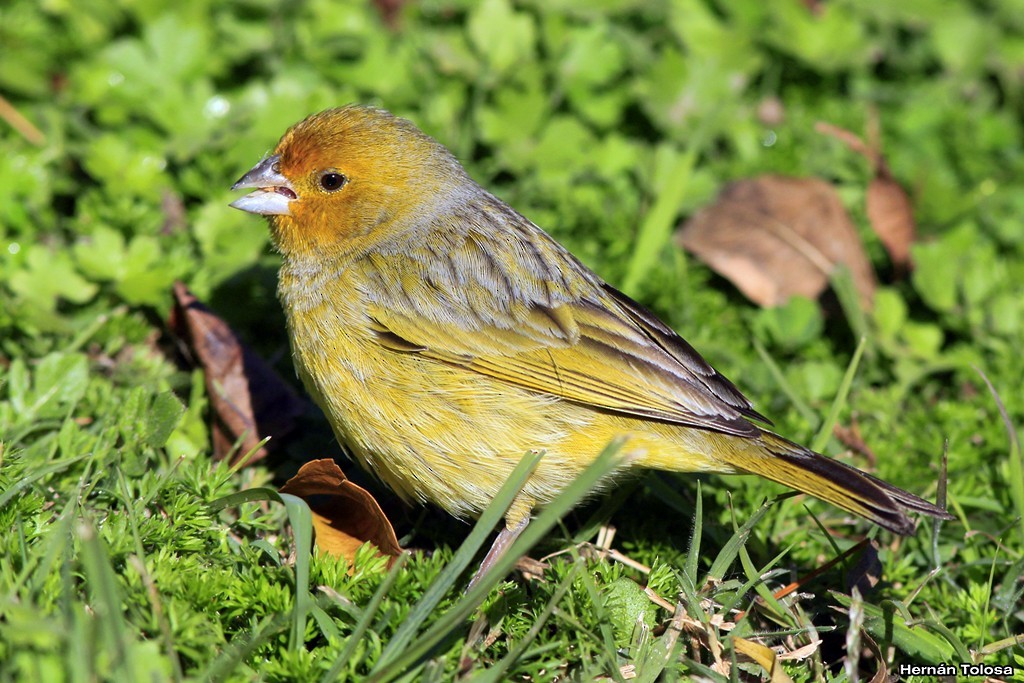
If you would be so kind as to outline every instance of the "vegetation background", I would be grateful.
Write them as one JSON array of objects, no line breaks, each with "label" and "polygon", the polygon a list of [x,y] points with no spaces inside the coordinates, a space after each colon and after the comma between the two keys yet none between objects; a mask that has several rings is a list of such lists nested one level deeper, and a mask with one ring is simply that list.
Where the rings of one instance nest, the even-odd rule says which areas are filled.
[{"label": "vegetation background", "polygon": [[[1024,480],[1018,428],[1024,418],[1024,2],[671,0],[443,0],[366,2],[247,0],[2,0],[0,12],[0,358],[0,681],[179,680],[529,680],[768,676],[744,643],[757,642],[806,657],[786,659],[784,671],[797,680],[845,680],[903,663],[1012,665],[1023,680]],[[554,235],[606,279],[650,306],[741,387],[788,437],[810,443],[835,404],[840,425],[856,424],[876,463],[830,439],[824,450],[924,496],[935,497],[941,456],[948,443],[948,505],[958,519],[899,540],[805,497],[776,498],[783,488],[749,478],[647,476],[571,516],[534,551],[535,556],[591,540],[601,522],[617,526],[614,548],[652,571],[567,552],[540,580],[504,582],[485,599],[482,638],[470,637],[466,577],[443,573],[469,529],[434,512],[396,508],[399,535],[418,552],[391,575],[368,549],[354,563],[294,553],[285,506],[263,503],[210,507],[222,495],[281,481],[305,460],[339,453],[314,410],[282,454],[239,472],[212,461],[205,384],[165,351],[172,282],[180,278],[291,379],[283,320],[273,293],[276,265],[263,222],[229,208],[231,183],[271,149],[287,126],[317,110],[350,102],[376,103],[409,118],[453,150],[476,179]],[[771,172],[834,182],[857,224],[882,282],[874,309],[861,319],[799,299],[761,310],[672,241],[672,230],[733,180]],[[867,225],[863,205],[871,170],[865,160],[813,127],[822,120],[859,133],[876,107],[891,173],[910,193],[919,230],[912,274],[901,279]],[[877,586],[852,592],[856,557],[776,601],[771,593],[855,544],[866,533],[878,540]],[[646,599],[636,581],[679,607],[676,616]],[[843,382],[862,333],[867,341],[846,394]]]}]

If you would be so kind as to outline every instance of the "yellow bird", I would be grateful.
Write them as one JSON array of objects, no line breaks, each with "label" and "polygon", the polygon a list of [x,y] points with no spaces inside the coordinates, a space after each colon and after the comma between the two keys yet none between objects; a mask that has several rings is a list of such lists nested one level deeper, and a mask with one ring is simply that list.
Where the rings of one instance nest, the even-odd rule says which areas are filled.
[{"label": "yellow bird", "polygon": [[523,530],[533,510],[553,500],[614,438],[624,439],[624,468],[639,467],[673,471],[755,474],[817,497],[902,535],[915,531],[909,511],[949,520],[945,510],[872,476],[789,441],[755,424],[768,422],[733,385],[655,315],[602,280],[540,228],[472,180],[449,151],[409,122],[380,109],[354,105],[318,113],[289,128],[274,151],[236,182],[233,189],[254,189],[231,206],[268,217],[273,242],[283,258],[277,291],[287,316],[294,362],[301,379],[328,418],[338,438],[368,468],[405,499],[437,504],[459,518],[480,515],[526,451],[546,453],[506,514],[506,524],[480,572]]}]

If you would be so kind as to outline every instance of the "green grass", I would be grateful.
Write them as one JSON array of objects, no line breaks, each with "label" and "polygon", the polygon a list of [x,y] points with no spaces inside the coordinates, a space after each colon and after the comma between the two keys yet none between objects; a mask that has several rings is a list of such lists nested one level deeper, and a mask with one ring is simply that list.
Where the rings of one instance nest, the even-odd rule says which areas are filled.
[{"label": "green grass", "polygon": [[[371,2],[249,0],[138,3],[6,1],[0,10],[0,94],[32,127],[5,114],[0,136],[0,681],[589,680],[673,680],[694,674],[718,681],[765,670],[740,656],[756,643],[809,654],[780,664],[794,680],[842,680],[899,665],[975,662],[1024,668],[1024,462],[1019,435],[1024,419],[1024,123],[1024,10],[1019,2],[826,2],[815,15],[799,2],[436,0],[407,4],[388,28]],[[501,510],[495,507],[474,530],[435,511],[406,510],[376,487],[411,554],[392,568],[366,548],[352,564],[304,552],[311,530],[302,503],[273,492],[305,460],[341,453],[313,409],[271,459],[238,471],[211,460],[208,400],[202,375],[184,368],[166,325],[172,281],[180,278],[291,379],[283,318],[273,294],[276,265],[263,222],[229,208],[230,184],[271,148],[288,125],[317,110],[354,101],[378,104],[409,118],[454,150],[474,177],[554,235],[601,275],[651,307],[747,393],[783,433],[934,500],[947,454],[946,501],[957,519],[896,539],[828,506],[754,478],[647,475],[566,514],[589,485],[583,480],[530,527],[520,546],[534,557],[555,553],[542,580],[492,580],[467,593],[468,574]],[[873,312],[860,310],[841,276],[825,308],[804,300],[762,311],[672,242],[672,231],[730,181],[764,173],[820,177],[836,184],[882,281]],[[878,108],[888,164],[911,196],[920,235],[911,276],[897,280],[862,208],[871,169],[840,143],[813,130],[818,120],[862,132],[871,107]],[[878,461],[850,453],[832,435],[832,426],[855,424]],[[855,553],[814,578],[811,573],[867,536],[876,539],[877,568]],[[613,548],[629,565],[584,546],[605,523],[616,526]],[[775,599],[775,592],[805,576],[797,592]],[[640,591],[641,584],[663,599],[660,607]],[[760,115],[777,102],[781,120]]]}]

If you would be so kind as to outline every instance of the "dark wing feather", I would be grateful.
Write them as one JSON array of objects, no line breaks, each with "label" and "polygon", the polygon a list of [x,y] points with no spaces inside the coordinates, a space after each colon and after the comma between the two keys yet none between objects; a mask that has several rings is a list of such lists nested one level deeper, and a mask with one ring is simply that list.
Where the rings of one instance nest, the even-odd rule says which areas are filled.
[{"label": "dark wing feather", "polygon": [[424,240],[410,240],[367,257],[375,285],[362,292],[378,343],[388,349],[454,365],[521,387],[601,410],[744,436],[758,436],[761,431],[746,418],[764,420],[733,384],[714,370],[693,348],[646,309],[604,283],[543,231],[487,194],[481,204],[439,226],[434,224]]},{"label": "dark wing feather", "polygon": [[605,283],[604,289],[622,308],[625,313],[648,335],[652,342],[659,346],[687,369],[706,386],[707,390],[746,416],[769,425],[773,422],[755,410],[750,402],[731,381],[716,371],[689,343],[661,321],[648,309]]}]

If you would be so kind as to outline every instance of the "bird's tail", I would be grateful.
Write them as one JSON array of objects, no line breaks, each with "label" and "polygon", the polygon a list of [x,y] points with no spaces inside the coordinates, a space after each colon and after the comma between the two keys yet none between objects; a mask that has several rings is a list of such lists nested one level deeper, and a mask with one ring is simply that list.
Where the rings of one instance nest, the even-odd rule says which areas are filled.
[{"label": "bird's tail", "polygon": [[759,440],[763,449],[737,449],[740,453],[732,453],[730,459],[737,470],[758,475],[824,500],[842,509],[861,516],[891,531],[904,535],[913,534],[916,524],[906,512],[917,512],[940,519],[954,519],[947,511],[912,494],[839,461],[823,456],[770,432],[764,432]]}]

